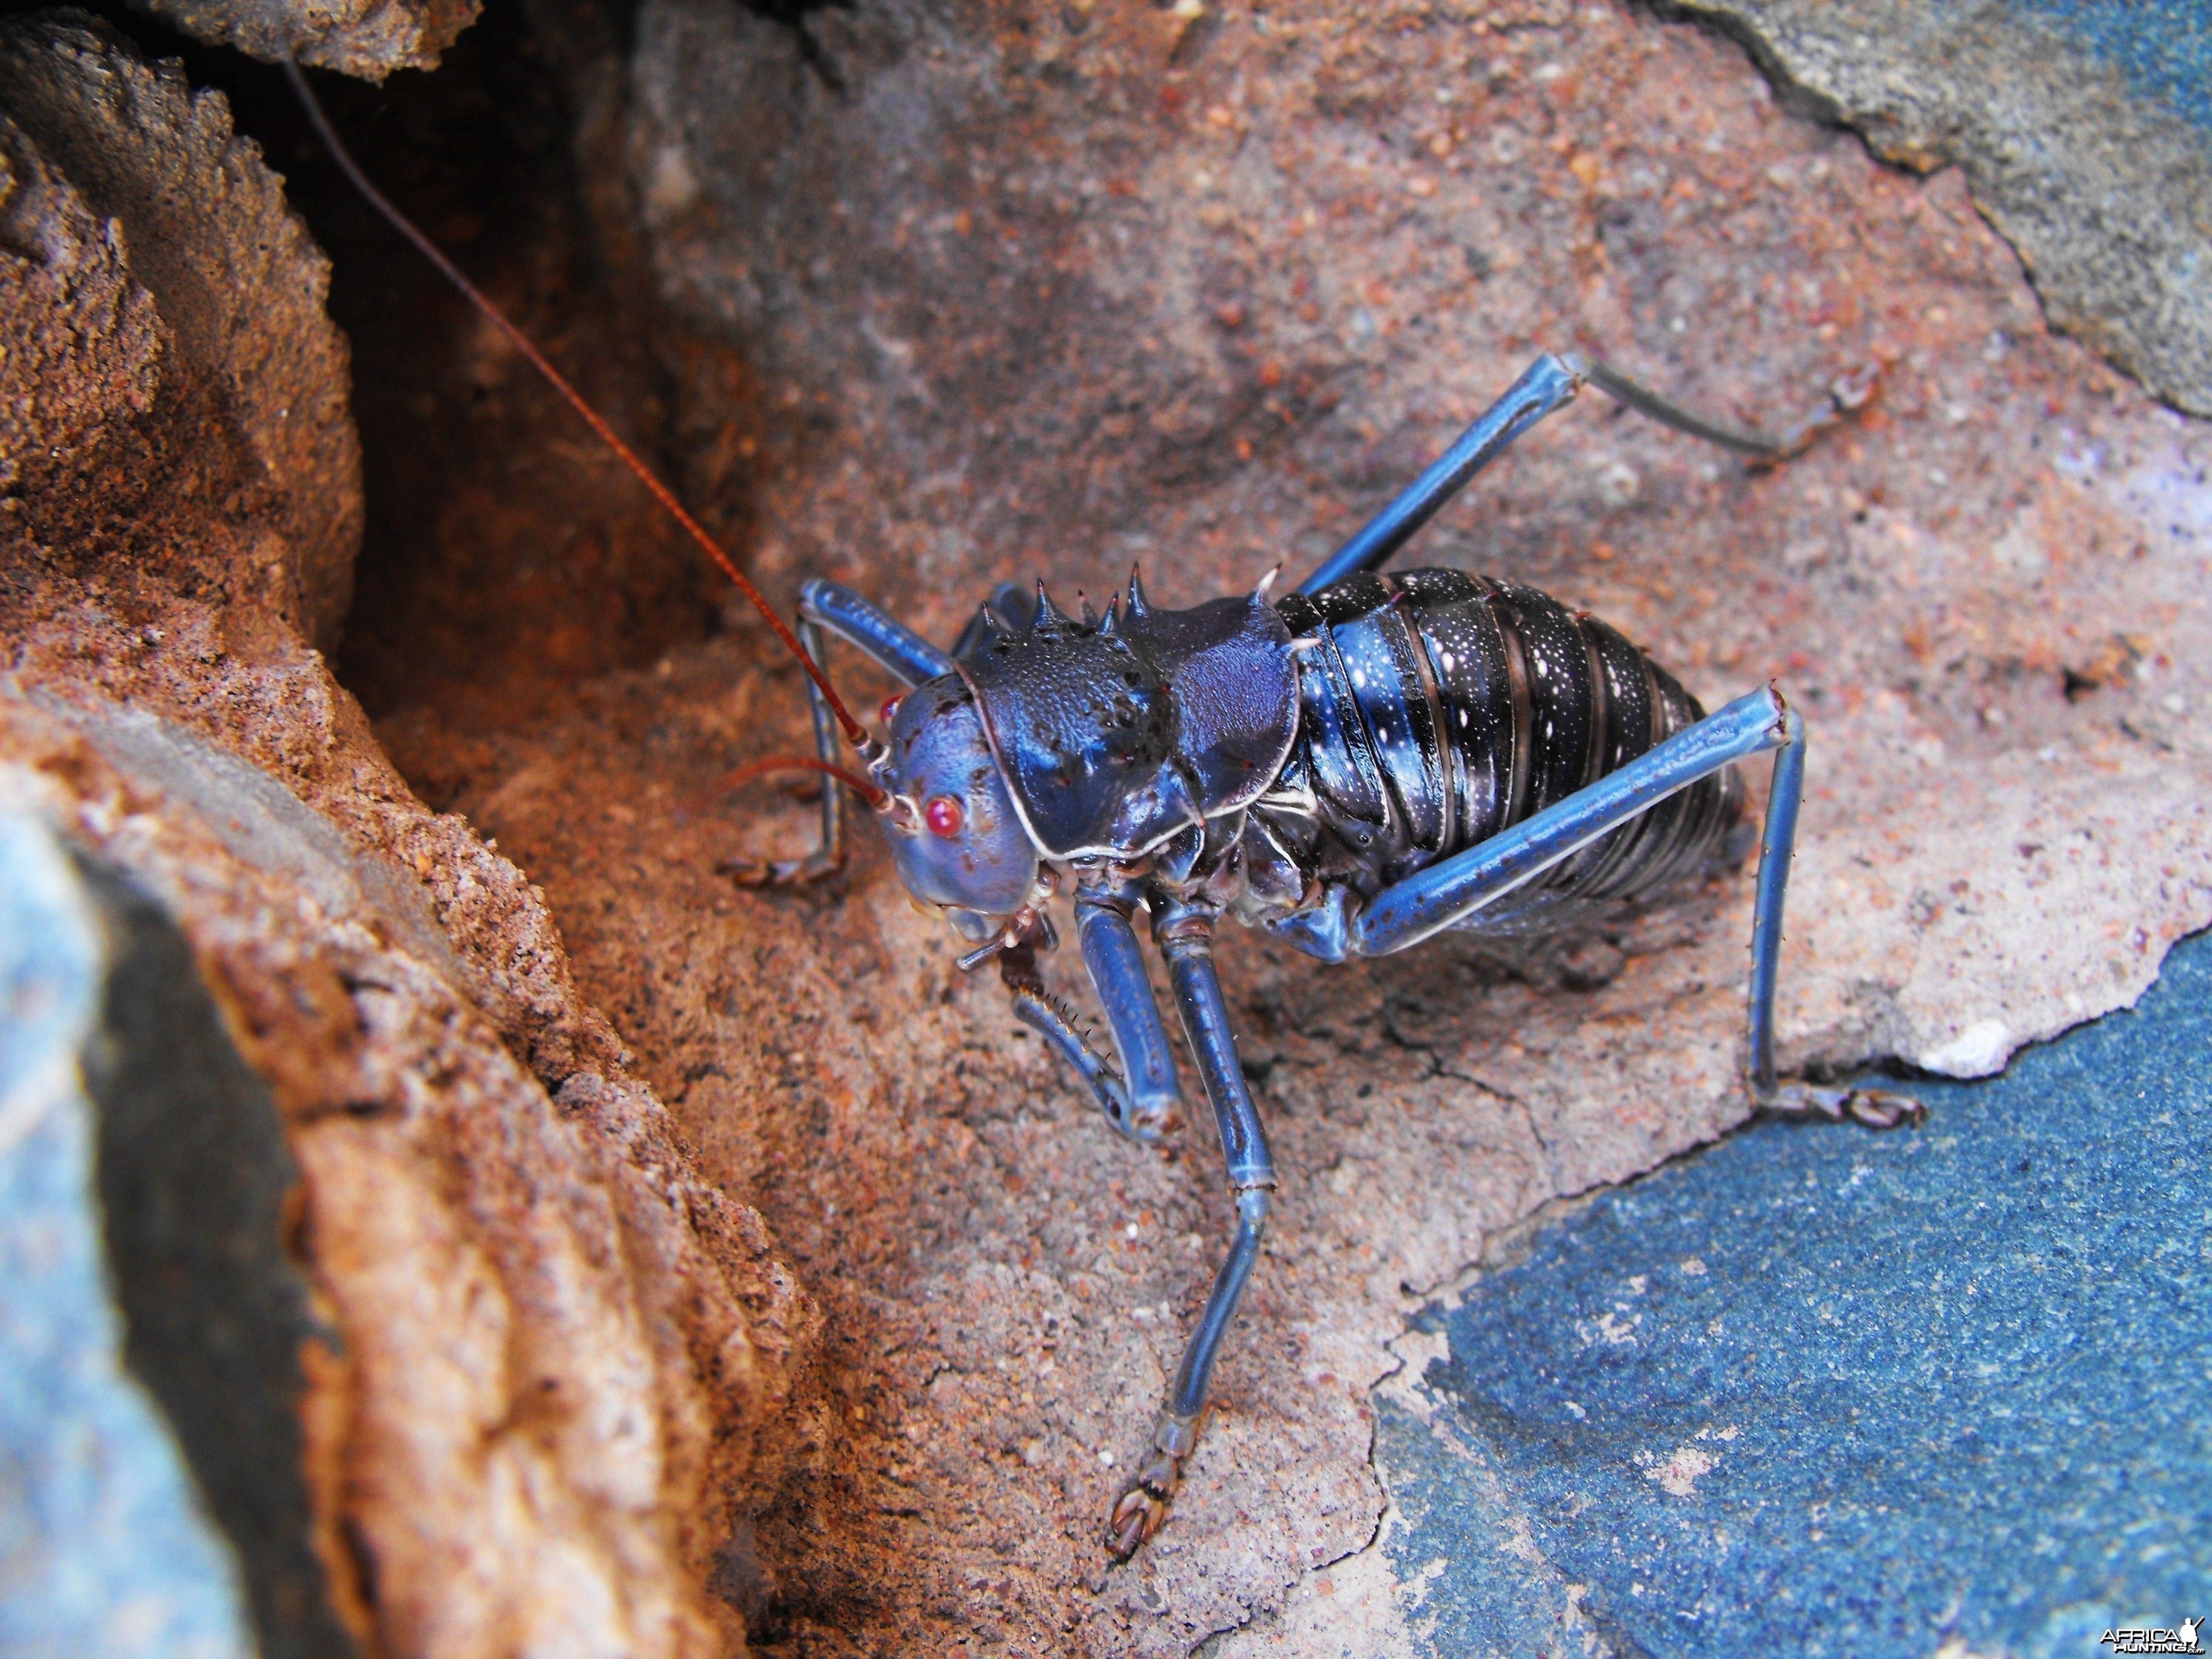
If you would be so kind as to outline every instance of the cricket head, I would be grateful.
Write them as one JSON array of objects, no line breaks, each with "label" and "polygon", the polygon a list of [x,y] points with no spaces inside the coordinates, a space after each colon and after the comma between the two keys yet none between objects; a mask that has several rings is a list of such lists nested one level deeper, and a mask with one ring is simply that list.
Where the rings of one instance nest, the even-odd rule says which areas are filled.
[{"label": "cricket head", "polygon": [[969,689],[957,675],[948,674],[920,684],[897,701],[884,753],[871,770],[874,781],[888,798],[878,813],[901,878],[915,899],[942,909],[964,938],[981,944],[1029,902],[1037,882],[1040,858],[1020,818]]}]

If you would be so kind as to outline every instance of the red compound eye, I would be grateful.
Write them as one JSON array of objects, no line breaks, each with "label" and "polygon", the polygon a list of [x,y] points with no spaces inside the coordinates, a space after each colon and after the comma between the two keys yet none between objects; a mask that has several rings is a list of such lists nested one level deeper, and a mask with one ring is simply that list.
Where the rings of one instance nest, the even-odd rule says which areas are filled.
[{"label": "red compound eye", "polygon": [[891,724],[903,698],[899,695],[894,695],[884,698],[879,708],[879,723],[887,728]]},{"label": "red compound eye", "polygon": [[951,796],[939,795],[932,798],[926,803],[923,814],[925,823],[931,832],[941,837],[950,838],[959,835],[964,818],[964,812],[961,803]]}]

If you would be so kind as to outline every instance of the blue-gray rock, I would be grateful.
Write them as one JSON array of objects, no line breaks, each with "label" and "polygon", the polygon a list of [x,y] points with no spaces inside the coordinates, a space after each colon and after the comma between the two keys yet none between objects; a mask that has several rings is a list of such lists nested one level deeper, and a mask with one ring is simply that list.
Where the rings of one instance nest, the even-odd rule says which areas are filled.
[{"label": "blue-gray rock", "polygon": [[1407,1522],[1387,1543],[1402,1582],[1442,1557],[1422,1606],[1437,1654],[1580,1650],[1577,1626],[1621,1653],[1926,1655],[1955,1635],[1974,1651],[2086,1656],[2106,1628],[2212,1613],[2212,934],[2179,945],[2142,1005],[2022,1056],[2001,1080],[1927,1087],[1928,1127],[1891,1135],[1768,1124],[1598,1200],[1534,1237],[1526,1257],[1416,1322],[1449,1342],[1418,1384],[1431,1421],[1384,1401],[1376,1453]]},{"label": "blue-gray rock", "polygon": [[325,1340],[284,1246],[284,1210],[297,1178],[267,1086],[235,1050],[183,937],[157,904],[111,871],[71,858],[34,818],[0,817],[0,1650],[27,1655],[132,1654],[317,1656],[349,1652],[351,1643],[329,1609],[301,1463],[301,1346]]},{"label": "blue-gray rock", "polygon": [[30,1659],[160,1652],[218,1659],[253,1651],[236,1558],[208,1516],[165,1419],[124,1364],[122,1318],[111,1302],[94,1185],[94,1109],[77,1074],[77,1056],[99,1014],[102,945],[91,898],[58,846],[33,820],[0,816],[0,1650]]}]

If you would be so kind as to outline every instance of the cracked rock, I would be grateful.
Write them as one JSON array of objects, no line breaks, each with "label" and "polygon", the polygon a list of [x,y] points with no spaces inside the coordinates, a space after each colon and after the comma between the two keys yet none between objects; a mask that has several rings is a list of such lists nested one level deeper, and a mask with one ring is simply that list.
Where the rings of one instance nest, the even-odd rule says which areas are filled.
[{"label": "cracked rock", "polygon": [[2212,140],[2198,89],[2193,114],[2106,54],[2094,28],[2030,8],[1943,0],[1673,0],[1668,10],[1711,20],[1745,41],[1788,92],[1823,116],[1853,127],[1884,159],[1924,172],[1954,163],[1967,173],[1976,202],[2018,251],[2055,326],[2083,340],[2141,380],[2154,395],[2200,416],[2212,410]]}]

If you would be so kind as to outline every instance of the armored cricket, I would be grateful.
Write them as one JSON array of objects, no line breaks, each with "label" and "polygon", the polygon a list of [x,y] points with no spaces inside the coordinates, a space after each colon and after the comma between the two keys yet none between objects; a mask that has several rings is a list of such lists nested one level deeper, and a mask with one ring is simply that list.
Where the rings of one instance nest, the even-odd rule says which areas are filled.
[{"label": "armored cricket", "polygon": [[[1866,380],[1839,382],[1820,415],[1774,440],[1698,420],[1600,362],[1545,354],[1406,490],[1280,599],[1271,574],[1251,592],[1175,611],[1148,603],[1139,574],[1101,612],[1002,585],[946,650],[836,582],[805,583],[795,630],[529,342],[358,170],[295,68],[287,66],[312,122],[356,188],[483,311],[608,442],[762,612],[806,672],[818,753],[754,763],[738,776],[794,765],[824,772],[819,845],[809,856],[744,871],[757,884],[804,884],[835,875],[848,860],[848,787],[872,809],[902,884],[969,944],[964,970],[996,963],[1017,1015],[1063,1058],[1117,1132],[1155,1145],[1176,1126],[1182,1085],[1139,947],[1140,915],[1164,960],[1182,1028],[1218,1130],[1234,1234],[1140,1456],[1105,1523],[1106,1549],[1127,1559],[1163,1525],[1200,1431],[1216,1359],[1261,1250],[1276,1179],[1263,1123],[1246,1085],[1213,957],[1223,919],[1261,928],[1325,963],[1395,952],[1449,928],[1514,930],[1568,926],[1619,901],[1647,896],[1729,857],[1746,816],[1737,763],[1773,751],[1750,945],[1746,1088],[1760,1109],[1891,1127],[1920,1115],[1908,1097],[1778,1077],[1771,1024],[1787,877],[1800,806],[1807,739],[1802,717],[1769,684],[1708,714],[1666,670],[1607,623],[1522,585],[1445,568],[1385,574],[1383,568],[1441,508],[1521,435],[1593,384],[1653,419],[1770,465],[1797,453],[1869,395]],[[1036,957],[1058,943],[1048,907],[1063,895],[1111,1038],[1111,1058],[1044,987]],[[908,688],[884,705],[881,736],[855,720],[823,671],[824,644],[834,636]]]}]

